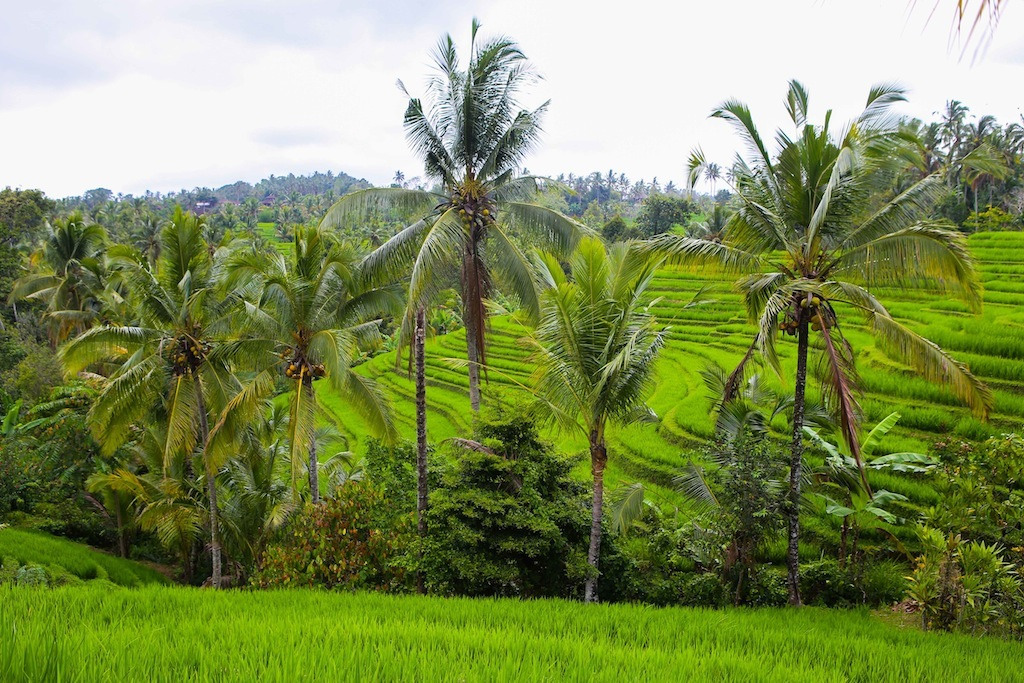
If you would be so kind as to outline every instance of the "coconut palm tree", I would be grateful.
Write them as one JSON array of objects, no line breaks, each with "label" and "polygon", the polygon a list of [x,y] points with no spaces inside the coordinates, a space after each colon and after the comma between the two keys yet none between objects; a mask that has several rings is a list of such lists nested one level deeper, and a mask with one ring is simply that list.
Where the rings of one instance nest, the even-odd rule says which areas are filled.
[{"label": "coconut palm tree", "polygon": [[689,232],[690,235],[701,239],[721,243],[729,216],[728,210],[721,204],[716,203],[713,208],[704,221],[696,224]]},{"label": "coconut palm tree", "polygon": [[179,208],[161,234],[161,256],[154,269],[140,252],[124,247],[110,249],[110,258],[120,273],[135,311],[136,324],[102,325],[86,331],[63,348],[61,354],[67,371],[73,373],[100,362],[114,362],[118,364],[89,413],[91,429],[104,454],[110,454],[130,437],[133,426],[156,419],[167,425],[163,445],[164,470],[170,470],[173,460],[185,453],[187,470],[193,453],[202,463],[208,499],[207,511],[213,567],[212,585],[221,586],[221,550],[218,523],[217,474],[230,453],[235,427],[244,424],[248,414],[232,402],[241,386],[221,354],[216,354],[232,302],[215,290],[212,259],[202,235],[202,219]]},{"label": "coconut palm tree", "polygon": [[256,372],[246,396],[251,400],[269,393],[281,374],[290,386],[290,415],[287,425],[294,486],[303,461],[308,459],[309,493],[314,504],[320,501],[319,468],[314,434],[317,409],[315,382],[325,377],[378,435],[389,439],[394,437],[391,408],[372,380],[354,372],[351,366],[363,348],[380,344],[380,320],[374,316],[401,309],[400,290],[393,286],[368,286],[358,267],[356,254],[348,244],[332,244],[320,228],[298,227],[293,238],[294,253],[291,262],[278,252],[257,252],[243,247],[226,258],[227,288],[252,294],[238,313],[236,329],[242,337],[224,346],[225,356]]},{"label": "coconut palm tree", "polygon": [[555,256],[538,252],[535,261],[542,287],[539,325],[527,340],[538,366],[532,381],[543,414],[564,429],[578,432],[588,439],[593,479],[592,521],[588,559],[593,571],[586,581],[585,601],[598,600],[598,565],[602,531],[603,477],[608,457],[606,431],[609,423],[626,424],[653,416],[644,402],[656,358],[667,337],[667,329],[659,326],[641,301],[659,264],[631,242],[606,247],[598,238],[586,237],[569,260],[571,280]]},{"label": "coconut palm tree", "polygon": [[105,272],[102,259],[108,233],[101,225],[88,222],[80,211],[74,211],[66,219],[58,219],[48,226],[48,233],[42,246],[31,256],[30,265],[34,272],[19,279],[13,284],[10,299],[12,303],[22,298],[46,302],[47,317],[55,322],[53,342],[58,343],[74,332],[81,332],[95,317],[99,309],[97,294],[104,288]]},{"label": "coconut palm tree", "polygon": [[479,370],[485,359],[486,300],[496,283],[518,297],[527,310],[536,314],[538,303],[528,262],[516,241],[516,236],[534,236],[547,246],[567,253],[586,229],[568,217],[528,201],[537,190],[540,179],[519,174],[523,160],[538,140],[547,103],[531,111],[519,108],[519,94],[535,76],[518,44],[504,36],[478,41],[479,22],[473,20],[469,62],[463,67],[450,34],[442,38],[433,55],[437,73],[430,79],[426,101],[410,96],[404,119],[407,140],[424,161],[427,177],[439,185],[437,192],[399,188],[375,188],[354,192],[342,198],[325,215],[322,226],[340,226],[378,210],[396,209],[418,218],[366,258],[364,266],[369,272],[382,273],[388,281],[411,270],[410,296],[413,303],[428,299],[431,293],[457,282],[461,291],[466,332],[470,399],[473,410],[480,409]]},{"label": "coconut palm tree", "polygon": [[[821,126],[807,123],[808,94],[801,84],[792,81],[786,106],[796,132],[777,131],[778,151],[770,155],[746,105],[729,100],[712,114],[734,124],[749,154],[735,163],[733,192],[740,201],[720,245],[668,234],[650,242],[650,247],[681,263],[716,262],[721,266],[751,272],[737,282],[751,320],[758,326],[754,346],[771,366],[781,372],[775,337],[781,332],[796,337],[797,349],[791,448],[788,558],[790,603],[799,604],[798,562],[799,512],[807,365],[812,339],[822,359],[823,393],[853,457],[860,460],[854,355],[839,323],[849,316],[860,316],[883,346],[929,380],[945,384],[980,416],[987,416],[993,401],[990,390],[961,363],[893,317],[870,290],[879,286],[918,287],[961,296],[974,308],[980,307],[980,292],[972,262],[962,235],[928,221],[926,212],[942,189],[942,180],[933,173],[893,197],[876,205],[877,189],[889,183],[906,149],[888,109],[903,98],[903,91],[893,86],[877,86],[870,91],[865,110],[837,136],[830,126],[830,112]],[[691,178],[701,171],[705,162],[699,150],[690,158]]]},{"label": "coconut palm tree", "polygon": [[710,188],[710,197],[714,202],[715,194],[715,190],[717,182],[722,176],[720,167],[717,163],[711,162],[705,165],[703,169],[704,178],[709,182]]}]

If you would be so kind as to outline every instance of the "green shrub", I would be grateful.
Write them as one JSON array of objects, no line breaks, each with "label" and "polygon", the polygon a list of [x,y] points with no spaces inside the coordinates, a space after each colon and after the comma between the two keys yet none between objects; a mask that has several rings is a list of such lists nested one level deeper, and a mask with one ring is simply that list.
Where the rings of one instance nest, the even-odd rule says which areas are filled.
[{"label": "green shrub", "polygon": [[781,607],[786,605],[788,601],[788,592],[787,573],[785,569],[773,567],[762,567],[750,576],[745,594],[744,604],[753,607]]},{"label": "green shrub", "polygon": [[679,604],[684,606],[695,607],[723,607],[731,603],[729,591],[716,574],[712,573],[699,573],[693,575],[684,582]]},{"label": "green shrub", "polygon": [[309,504],[297,515],[283,532],[281,538],[268,546],[252,579],[254,585],[264,588],[295,586],[317,587],[331,589],[360,589],[405,590],[407,576],[402,564],[411,520],[408,515],[396,514],[389,501],[369,482],[354,481],[337,488],[334,497],[318,505]]},{"label": "green shrub", "polygon": [[863,593],[856,585],[853,574],[846,569],[840,568],[838,562],[832,559],[824,559],[800,565],[801,598],[808,604],[832,607],[850,607],[863,601]]}]

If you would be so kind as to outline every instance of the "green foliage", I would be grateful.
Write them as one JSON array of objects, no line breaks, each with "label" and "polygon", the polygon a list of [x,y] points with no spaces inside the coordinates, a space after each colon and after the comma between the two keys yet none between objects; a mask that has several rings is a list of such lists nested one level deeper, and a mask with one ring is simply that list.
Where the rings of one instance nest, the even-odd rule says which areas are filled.
[{"label": "green foliage", "polygon": [[617,214],[606,222],[601,229],[601,234],[604,240],[609,243],[634,239],[640,236],[638,231],[634,228],[628,225],[621,215]]},{"label": "green foliage", "polygon": [[444,594],[479,596],[564,597],[575,596],[586,573],[584,549],[589,528],[586,489],[569,475],[577,460],[558,455],[550,444],[540,441],[533,421],[520,413],[498,414],[480,420],[475,431],[475,441],[456,441],[444,456],[431,463],[438,476],[429,496],[428,539],[423,551],[427,579],[431,589]]},{"label": "green foliage", "polygon": [[263,588],[298,586],[351,590],[366,589],[401,591],[407,587],[407,574],[403,567],[403,553],[407,552],[412,518],[395,510],[388,499],[368,482],[349,482],[335,491],[334,497],[320,504],[307,504],[282,532],[280,539],[268,546],[252,579],[253,585]]},{"label": "green foliage", "polygon": [[962,223],[965,229],[972,232],[991,232],[1013,230],[1020,230],[1022,226],[1021,216],[1014,216],[999,207],[990,207],[979,213],[973,213]]}]

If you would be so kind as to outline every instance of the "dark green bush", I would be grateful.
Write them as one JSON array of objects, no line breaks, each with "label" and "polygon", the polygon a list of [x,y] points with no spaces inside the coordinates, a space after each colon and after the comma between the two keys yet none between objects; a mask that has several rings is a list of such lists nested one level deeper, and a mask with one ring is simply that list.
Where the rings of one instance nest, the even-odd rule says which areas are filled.
[{"label": "dark green bush", "polygon": [[785,569],[774,567],[762,567],[749,578],[744,605],[755,607],[777,607],[786,606],[788,599],[787,574]]},{"label": "dark green bush", "polygon": [[521,414],[494,414],[478,421],[473,444],[454,445],[433,462],[439,481],[429,495],[428,537],[423,550],[423,565],[430,590],[446,594],[478,596],[571,597],[576,594],[588,571],[585,557],[589,528],[589,506],[586,487],[570,475],[576,461],[557,454],[551,445],[539,440],[533,420]]},{"label": "dark green bush", "polygon": [[835,559],[822,559],[801,565],[800,570],[801,597],[806,604],[834,607],[849,607],[863,602],[863,593],[856,585],[855,578],[849,570],[840,567]]},{"label": "dark green bush", "polygon": [[692,607],[723,607],[731,604],[731,596],[729,591],[716,574],[710,573],[698,573],[690,576],[683,584],[679,604]]}]

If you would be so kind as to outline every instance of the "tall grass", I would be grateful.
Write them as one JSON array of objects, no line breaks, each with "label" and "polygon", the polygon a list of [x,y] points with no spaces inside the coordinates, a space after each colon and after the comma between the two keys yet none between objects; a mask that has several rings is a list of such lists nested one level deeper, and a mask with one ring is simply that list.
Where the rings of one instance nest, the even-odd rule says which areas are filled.
[{"label": "tall grass", "polygon": [[597,606],[558,601],[517,602],[308,592],[216,592],[179,588],[148,588],[136,591],[112,591],[77,588],[42,590],[0,589],[0,679],[7,681],[50,680],[99,681],[288,681],[311,680],[394,681],[881,681],[1018,680],[1024,647],[1011,642],[927,633],[885,625],[864,611],[793,610],[713,611],[621,605]]}]

